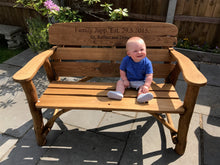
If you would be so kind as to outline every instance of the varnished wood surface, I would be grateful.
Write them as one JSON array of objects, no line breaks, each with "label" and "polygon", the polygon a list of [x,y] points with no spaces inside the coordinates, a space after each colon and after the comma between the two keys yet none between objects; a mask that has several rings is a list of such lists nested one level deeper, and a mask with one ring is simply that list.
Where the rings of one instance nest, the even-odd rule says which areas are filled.
[{"label": "varnished wood surface", "polygon": [[32,115],[33,123],[33,124],[35,131],[36,138],[38,145],[44,145],[46,142],[46,138],[43,134],[44,123],[43,122],[43,117],[41,109],[38,109],[35,105],[35,104],[38,100],[37,91],[35,86],[33,82],[34,81],[22,81],[22,83],[21,84],[25,93],[28,103],[31,115]]},{"label": "varnished wood surface", "polygon": [[[74,89],[56,88],[49,88],[43,93],[46,95],[59,95],[82,96],[107,96],[107,92],[111,90],[95,89]],[[174,91],[149,91],[153,94],[154,98],[168,98],[177,99],[179,98],[177,93]],[[124,97],[132,98],[136,98],[137,96],[137,90],[127,89],[124,95]]]},{"label": "varnished wood surface", "polygon": [[176,38],[178,31],[175,25],[166,23],[152,22],[77,22],[73,23],[61,23],[53,24],[49,29],[49,43],[56,45],[64,45],[71,46],[73,45],[78,46],[82,45],[87,46],[124,46],[129,37],[136,36],[142,37],[145,41],[147,46],[166,46],[171,47],[176,45],[177,40]]},{"label": "varnished wood surface", "polygon": [[[51,62],[52,65],[56,74],[59,76],[68,76],[66,77],[73,76],[79,77],[83,76],[100,77],[118,77],[120,76],[119,71],[120,65],[119,63],[115,63],[95,62],[70,62],[66,61],[68,62]],[[156,63],[158,64],[152,64],[153,66],[154,77],[157,78],[166,78],[170,73],[173,69],[175,65],[173,64],[162,64]]]},{"label": "varnished wood surface", "polygon": [[149,112],[161,112],[184,113],[184,108],[182,107],[182,103],[179,99],[178,95],[175,91],[173,86],[170,84],[153,84],[151,89],[150,89],[153,94],[155,98],[148,103],[150,104],[140,104],[136,102],[137,91],[129,89],[126,91],[125,96],[121,101],[112,100],[107,97],[107,92],[110,90],[115,90],[115,86],[114,83],[88,83],[90,82],[82,83],[84,82],[72,84],[63,82],[61,83],[57,82],[49,85],[48,89],[45,92],[36,105],[39,108],[46,108],[75,109],[85,109],[90,110],[88,109],[107,110],[124,110],[128,111]]},{"label": "varnished wood surface", "polygon": [[[57,59],[68,60],[95,60],[99,61],[104,60],[111,61],[109,60],[116,61],[121,61],[127,54],[125,53],[127,53],[125,48],[82,48],[64,47],[59,47],[51,58],[55,60]],[[168,49],[147,49],[147,58],[148,58],[152,61],[172,61],[174,60],[170,54]]]},{"label": "varnished wood surface", "polygon": [[177,51],[172,48],[170,48],[171,55],[172,55],[176,58],[181,70],[185,81],[189,84],[195,86],[202,86],[206,85],[207,81],[207,80],[203,74],[201,73],[190,59]]},{"label": "varnished wood surface", "polygon": [[[52,81],[48,86],[49,88],[53,88],[70,89],[103,89],[114,90],[116,87],[116,83],[104,82],[79,82],[61,81]],[[154,82],[152,82],[152,84],[150,88],[151,92],[152,90],[163,91],[175,91],[175,89],[173,85],[171,84],[164,84],[162,83],[158,84]]]},{"label": "varnished wood surface", "polygon": [[194,108],[196,103],[196,101],[199,91],[200,86],[194,86],[188,85],[187,88],[184,100],[184,105],[183,105],[185,109],[185,113],[181,115],[180,116],[178,128],[177,140],[178,142],[175,148],[175,151],[180,155],[184,154],[187,142],[187,136],[190,123],[193,113]]},{"label": "varnished wood surface", "polygon": [[74,109],[95,110],[107,110],[132,111],[141,112],[162,113],[182,113],[184,112],[184,108],[182,107],[182,103],[180,100],[176,99],[154,99],[149,102],[149,104],[141,104],[137,103],[136,98],[123,98],[123,100],[122,101],[118,101],[112,100],[106,97],[102,97],[80,96],[69,96],[61,95],[63,96],[57,95],[43,95],[40,99],[38,103],[36,103],[36,107],[41,108],[49,108],[70,109]]},{"label": "varnished wood surface", "polygon": [[41,53],[33,58],[21,69],[13,75],[13,80],[19,82],[25,81],[29,81],[33,79],[33,78],[36,74],[42,65],[43,65],[47,58],[51,56],[54,52],[56,48],[55,47],[53,48],[48,50]]}]

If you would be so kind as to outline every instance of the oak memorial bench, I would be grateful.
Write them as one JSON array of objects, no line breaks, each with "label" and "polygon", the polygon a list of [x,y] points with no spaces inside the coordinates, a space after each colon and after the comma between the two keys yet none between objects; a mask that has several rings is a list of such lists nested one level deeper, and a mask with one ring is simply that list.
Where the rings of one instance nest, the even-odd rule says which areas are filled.
[{"label": "oak memorial bench", "polygon": [[[76,109],[87,110],[120,111],[147,112],[152,115],[170,130],[171,137],[175,145],[175,151],[180,155],[184,154],[187,141],[187,134],[199,90],[199,88],[207,83],[206,79],[200,72],[189,58],[178,52],[173,47],[177,42],[178,28],[172,24],[156,22],[78,22],[75,23],[61,23],[53,24],[49,29],[49,41],[54,47],[39,54],[30,61],[13,76],[13,79],[21,84],[26,95],[29,105],[33,120],[34,128],[38,145],[44,145],[46,142],[46,137],[56,119],[62,114],[70,110]],[[134,36],[138,36],[144,39],[147,47],[147,57],[153,62],[154,78],[162,78],[164,81],[160,83],[153,82],[150,89],[154,96],[154,99],[145,104],[140,104],[136,102],[137,91],[132,89],[126,90],[124,98],[120,101],[112,100],[107,97],[107,91],[115,89],[116,83],[102,82],[87,82],[91,77],[119,77],[119,70],[120,62],[126,54],[125,46],[127,39]],[[34,84],[32,80],[42,65],[44,66],[50,83],[42,96],[38,98],[37,92]],[[183,77],[187,85],[184,101],[180,100],[175,87],[180,72],[182,72]],[[54,109],[54,114],[45,125],[43,122],[42,108],[50,108]],[[60,77],[83,77],[79,82],[61,81]],[[175,128],[170,114],[179,114],[178,129]],[[166,115],[166,118],[162,117],[162,114]]]}]

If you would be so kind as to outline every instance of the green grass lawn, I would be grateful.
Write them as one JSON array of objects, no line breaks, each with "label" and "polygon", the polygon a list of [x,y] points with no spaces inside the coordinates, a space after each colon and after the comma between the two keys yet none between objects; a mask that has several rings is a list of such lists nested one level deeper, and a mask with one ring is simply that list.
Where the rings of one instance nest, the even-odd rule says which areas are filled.
[{"label": "green grass lawn", "polygon": [[25,48],[21,48],[13,50],[12,49],[8,49],[8,48],[4,46],[0,46],[0,63],[2,63],[7,60],[16,55],[25,50]]}]

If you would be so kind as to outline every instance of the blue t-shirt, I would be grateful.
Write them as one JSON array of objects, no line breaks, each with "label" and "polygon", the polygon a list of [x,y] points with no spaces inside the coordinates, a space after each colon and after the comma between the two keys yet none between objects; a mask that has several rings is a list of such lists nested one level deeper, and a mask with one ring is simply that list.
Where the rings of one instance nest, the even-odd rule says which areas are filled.
[{"label": "blue t-shirt", "polygon": [[131,57],[127,56],[125,57],[124,57],[122,61],[120,66],[120,70],[125,71],[126,73],[127,79],[130,81],[141,81],[145,80],[146,73],[147,74],[151,74],[153,73],[153,69],[151,61],[146,57],[139,62],[134,62]]}]

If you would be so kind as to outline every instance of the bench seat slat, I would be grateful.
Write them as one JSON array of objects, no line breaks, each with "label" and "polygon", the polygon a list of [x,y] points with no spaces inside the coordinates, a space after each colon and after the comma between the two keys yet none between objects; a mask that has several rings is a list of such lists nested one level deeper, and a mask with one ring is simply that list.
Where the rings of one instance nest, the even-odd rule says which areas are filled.
[{"label": "bench seat slat", "polygon": [[[75,89],[79,88],[84,89],[110,89],[114,90],[116,87],[116,83],[104,82],[72,82],[58,81],[54,81],[50,83],[48,87],[53,88],[67,88],[71,89],[71,88]],[[173,85],[168,83],[164,84],[163,83],[157,84],[154,82],[152,82],[150,89],[150,90],[154,90],[163,91],[167,90],[171,91],[175,91],[175,89]]]},{"label": "bench seat slat", "polygon": [[[62,95],[79,96],[106,96],[108,91],[110,91],[111,90],[95,89],[74,89],[56,88],[48,88],[44,93],[44,95]],[[177,93],[174,91],[151,91],[152,95],[153,93],[154,98],[168,98],[177,99],[179,98]],[[133,89],[127,89],[125,92],[124,97],[135,98],[137,97],[137,91]]]},{"label": "bench seat slat", "polygon": [[75,89],[79,88],[88,89],[114,89],[116,88],[116,84],[115,83],[111,83],[97,82],[80,82],[64,81],[55,81],[51,82],[48,86],[48,87],[53,88],[67,88],[71,89],[71,88]]},{"label": "bench seat slat", "polygon": [[128,89],[125,93],[125,97],[121,101],[117,101],[109,99],[106,95],[109,90],[115,90],[115,83],[81,82],[52,82],[48,87],[48,88],[36,104],[37,108],[49,108],[72,109],[86,109],[109,110],[122,110],[144,112],[161,113],[165,112],[170,113],[183,113],[184,109],[182,106],[182,101],[177,98],[179,98],[172,84],[157,84],[153,82],[150,89],[153,94],[155,98],[148,103],[150,104],[138,104],[136,101],[137,91],[133,89]]},{"label": "bench seat slat", "polygon": [[69,109],[74,109],[95,110],[111,110],[118,111],[116,110],[122,111],[124,110],[129,111],[157,113],[183,113],[184,111],[183,105],[181,101],[178,99],[154,99],[149,102],[149,104],[141,104],[137,103],[136,98],[124,98],[120,101],[118,101],[112,100],[106,97],[98,97],[84,96],[80,96],[48,95],[43,95],[40,99],[36,104],[37,109],[38,108],[48,108]]}]

